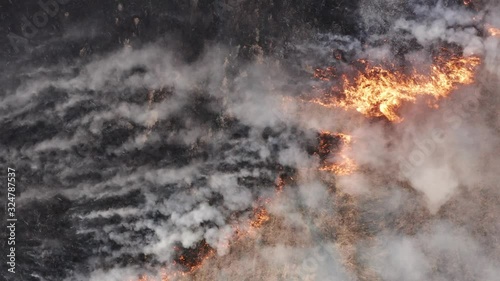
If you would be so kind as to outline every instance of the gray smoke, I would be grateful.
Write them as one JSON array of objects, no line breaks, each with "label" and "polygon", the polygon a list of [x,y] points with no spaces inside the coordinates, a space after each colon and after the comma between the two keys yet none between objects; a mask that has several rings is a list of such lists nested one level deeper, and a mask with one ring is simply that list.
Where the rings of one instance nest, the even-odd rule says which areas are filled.
[{"label": "gray smoke", "polygon": [[[19,280],[137,280],[143,273],[159,279],[163,268],[186,271],[190,264],[181,263],[180,256],[199,262],[195,252],[208,246],[217,253],[190,280],[441,280],[495,280],[498,275],[498,181],[500,138],[497,91],[500,72],[497,53],[500,39],[487,34],[487,26],[498,26],[499,7],[492,3],[476,3],[473,8],[444,2],[380,0],[332,3],[325,1],[216,1],[209,4],[196,1],[145,4],[125,1],[105,8],[103,18],[83,17],[67,27],[53,23],[60,34],[33,49],[11,60],[2,73],[7,84],[0,97],[1,159],[19,171]],[[391,124],[385,120],[370,120],[356,112],[321,107],[304,101],[321,94],[318,89],[339,86],[341,74],[351,75],[358,59],[422,69],[428,67],[440,47],[450,48],[465,56],[480,56],[482,61],[474,85],[457,85],[450,97],[439,102],[439,108],[431,110],[423,100],[401,107],[402,123]],[[348,154],[360,167],[353,175],[337,176],[319,171],[318,132],[324,130],[351,134],[354,140]],[[254,210],[263,202],[272,219],[247,240],[237,238],[237,229],[247,229]],[[316,67],[334,66],[337,76],[328,82],[313,80],[312,73]],[[277,180],[287,178],[287,184],[281,193],[276,193]],[[75,5],[85,16],[89,13],[78,0]],[[40,56],[52,49],[69,51]],[[76,47],[64,49],[65,42]],[[86,24],[92,28],[79,31]]]}]

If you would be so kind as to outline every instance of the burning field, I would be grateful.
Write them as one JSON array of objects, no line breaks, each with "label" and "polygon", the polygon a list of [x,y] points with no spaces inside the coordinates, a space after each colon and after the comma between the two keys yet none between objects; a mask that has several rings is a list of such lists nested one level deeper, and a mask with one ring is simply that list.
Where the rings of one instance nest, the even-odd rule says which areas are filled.
[{"label": "burning field", "polygon": [[[3,232],[3,280],[64,281],[290,280],[343,281],[500,280],[500,159],[500,4],[495,1],[374,0],[340,1],[158,1],[43,1],[38,2],[0,4],[3,45],[0,106],[0,157],[5,168],[16,169],[15,212],[16,216],[15,245],[9,244],[13,233]],[[11,198],[4,189],[1,198]]]}]

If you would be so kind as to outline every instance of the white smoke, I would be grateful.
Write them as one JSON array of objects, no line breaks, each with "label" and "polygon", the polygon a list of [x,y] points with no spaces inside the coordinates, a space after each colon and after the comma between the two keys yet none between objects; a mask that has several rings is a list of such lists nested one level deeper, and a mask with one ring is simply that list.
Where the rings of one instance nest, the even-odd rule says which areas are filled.
[{"label": "white smoke", "polygon": [[[10,95],[1,97],[0,108],[13,108],[0,114],[3,122],[22,113],[25,119],[10,121],[19,126],[41,127],[39,121],[57,124],[68,134],[56,130],[47,138],[0,154],[5,159],[23,158],[29,167],[41,175],[42,186],[25,192],[18,202],[23,206],[61,193],[74,203],[73,218],[79,222],[78,234],[89,234],[103,245],[86,264],[90,269],[89,276],[76,272],[69,280],[123,280],[146,273],[158,278],[160,266],[117,265],[105,271],[101,263],[115,263],[121,256],[153,255],[160,265],[171,264],[178,253],[175,247],[192,248],[205,241],[219,253],[213,260],[227,267],[199,269],[216,280],[236,280],[254,276],[256,280],[277,280],[279,271],[284,280],[458,280],[494,280],[498,273],[498,249],[489,249],[498,234],[495,200],[483,206],[484,197],[468,199],[466,195],[488,193],[497,196],[500,142],[497,91],[499,38],[484,35],[479,27],[484,23],[498,26],[498,9],[488,5],[481,11],[437,5],[415,5],[401,1],[360,1],[359,11],[366,38],[320,32],[303,40],[292,41],[300,58],[293,65],[307,70],[331,58],[331,49],[341,50],[350,60],[336,62],[340,72],[354,59],[367,58],[375,61],[396,60],[392,42],[415,40],[422,48],[405,54],[404,59],[418,67],[429,65],[432,50],[444,43],[453,43],[463,49],[464,54],[481,56],[483,63],[474,86],[459,87],[434,110],[421,101],[402,109],[404,123],[392,124],[366,119],[355,112],[321,108],[303,102],[297,95],[316,84],[287,70],[278,57],[257,52],[255,62],[239,63],[240,47],[209,46],[197,62],[187,64],[178,59],[175,52],[156,44],[136,49],[126,48],[104,56],[95,56],[88,62],[76,62],[82,69],[75,75],[67,65],[24,73],[29,78]],[[361,168],[352,175],[336,177],[318,172],[319,158],[304,148],[314,141],[319,130],[350,133],[353,139],[350,155]],[[274,219],[271,235],[262,231],[251,246],[238,241],[234,249],[230,247],[236,227],[245,227],[258,200],[274,194],[278,166],[294,170],[293,181],[265,207]],[[49,90],[59,90],[64,101],[53,108],[39,109],[34,101]],[[127,135],[126,140],[100,150],[95,149],[107,133],[115,129]],[[165,95],[159,102],[147,102],[151,89],[157,95]],[[83,113],[71,112],[81,103],[93,109]],[[99,155],[115,159],[112,166],[104,165]],[[59,153],[57,163],[45,161],[50,153]],[[133,153],[150,146],[152,153],[145,156]],[[218,117],[208,118],[199,112],[206,109]],[[104,226],[96,225],[99,220],[117,220]],[[109,133],[109,143],[121,137]],[[65,187],[63,191],[54,189],[47,183]],[[224,130],[213,130],[214,121]],[[477,221],[488,215],[487,224]],[[132,164],[123,155],[132,155]]]}]

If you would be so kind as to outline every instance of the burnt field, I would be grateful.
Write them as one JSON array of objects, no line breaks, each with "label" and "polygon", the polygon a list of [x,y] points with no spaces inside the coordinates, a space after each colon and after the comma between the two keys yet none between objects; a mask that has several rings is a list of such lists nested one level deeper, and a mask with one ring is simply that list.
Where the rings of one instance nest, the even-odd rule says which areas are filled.
[{"label": "burnt field", "polygon": [[[15,273],[8,272],[9,232],[2,231],[2,276],[7,280],[133,280],[497,280],[500,255],[498,245],[498,153],[500,146],[498,85],[499,7],[494,1],[408,1],[388,0],[366,1],[117,1],[48,1],[0,2],[0,83],[0,162],[16,171]],[[2,201],[7,199],[7,171],[1,177],[6,187],[1,190]],[[6,202],[4,225],[9,214]]]}]

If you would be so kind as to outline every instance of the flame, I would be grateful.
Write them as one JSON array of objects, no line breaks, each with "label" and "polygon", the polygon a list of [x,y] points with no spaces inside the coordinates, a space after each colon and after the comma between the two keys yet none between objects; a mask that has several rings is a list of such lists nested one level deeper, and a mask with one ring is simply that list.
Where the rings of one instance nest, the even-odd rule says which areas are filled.
[{"label": "flame", "polygon": [[500,36],[500,29],[492,27],[489,27],[488,29],[488,33],[492,36],[496,36],[494,37]]},{"label": "flame", "polygon": [[[142,275],[137,281],[173,281],[178,280],[181,278],[190,276],[200,268],[201,268],[206,261],[214,256],[215,256],[215,250],[206,243],[204,243],[199,247],[196,259],[196,261],[192,261],[188,258],[182,254],[169,268],[168,266],[164,267],[160,270],[160,278],[155,278],[146,274]],[[180,270],[179,265],[182,267],[187,267],[187,270]]]},{"label": "flame", "polygon": [[328,171],[340,176],[353,174],[352,173],[357,169],[357,165],[356,164],[353,160],[342,154],[338,155],[341,159],[340,163],[336,164],[328,164],[320,168],[320,171]]},{"label": "flame", "polygon": [[[339,159],[333,163],[325,162],[319,170],[322,171],[328,171],[340,176],[345,175],[351,174],[357,170],[357,165],[354,160],[348,157],[349,151],[351,150],[352,136],[347,134],[339,133],[334,134],[334,133],[327,131],[322,131],[320,136],[333,136],[337,137],[341,141],[341,146],[340,150],[336,156]],[[320,152],[330,154],[331,152],[329,145],[320,137]]]},{"label": "flame", "polygon": [[[264,205],[260,205],[254,208],[252,217],[245,223],[238,225],[234,226],[233,233],[234,233],[232,239],[234,241],[245,238],[250,236],[254,236],[257,232],[257,230],[263,226],[267,222],[271,219],[270,215]],[[264,200],[264,204],[270,203],[270,200]]]},{"label": "flame", "polygon": [[266,222],[270,220],[270,217],[266,209],[262,208],[259,208],[255,213],[255,219],[250,223],[253,228],[259,228]]},{"label": "flame", "polygon": [[195,271],[200,267],[201,267],[204,262],[215,254],[215,251],[208,243],[204,242],[202,244],[195,248],[190,252],[183,255],[179,256],[179,258],[174,261],[174,265],[179,265],[183,268],[188,269],[185,271],[181,271],[184,273],[191,273]]},{"label": "flame", "polygon": [[[156,279],[146,274],[139,277],[138,281],[154,281],[158,280],[165,281],[174,281],[191,276],[203,266],[210,259],[215,256],[216,252],[211,246],[205,242],[195,249],[196,252],[194,257],[189,258],[184,255],[179,256],[170,266],[163,267],[160,271],[160,279]],[[233,232],[227,240],[228,241],[236,241],[254,234],[257,229],[261,228],[264,224],[270,220],[270,215],[263,205],[254,208],[252,217],[245,223],[241,225],[234,226]],[[227,242],[226,248],[231,246],[229,242]],[[265,200],[264,204],[269,203],[269,200]]]},{"label": "flame", "polygon": [[395,122],[401,122],[402,118],[398,116],[397,111],[403,102],[415,102],[418,96],[431,97],[434,101],[430,101],[430,105],[435,106],[435,101],[440,98],[448,96],[457,84],[469,84],[473,83],[474,72],[476,67],[480,63],[480,59],[476,57],[454,57],[447,61],[439,60],[437,64],[433,65],[429,75],[419,74],[414,69],[410,75],[376,66],[367,65],[364,73],[360,73],[352,82],[344,74],[343,79],[343,94],[339,97],[330,94],[325,97],[314,99],[311,102],[327,107],[336,107],[346,109],[354,109],[368,117],[380,117],[384,116],[389,120]]},{"label": "flame", "polygon": [[[329,93],[324,97],[310,101],[329,108],[355,109],[367,117],[384,117],[393,122],[398,122],[402,121],[397,112],[401,105],[405,102],[415,102],[419,96],[430,98],[429,105],[433,107],[438,106],[433,100],[448,96],[457,84],[469,84],[474,82],[473,76],[476,66],[480,64],[480,59],[476,57],[453,57],[447,61],[440,59],[432,66],[428,75],[417,73],[415,69],[409,74],[369,65],[366,61],[359,61],[365,65],[365,70],[353,79],[341,76],[343,84],[340,90],[341,95],[335,96]],[[353,139],[351,135],[326,131],[320,131],[318,154],[321,160],[320,171],[330,172],[340,176],[351,174],[357,170],[358,166],[354,160],[349,157],[352,147]],[[195,250],[199,252],[194,259],[182,255],[178,257],[172,265],[168,265],[160,270],[160,281],[172,281],[191,276],[208,262],[217,252],[206,243]],[[270,198],[259,204],[254,208],[253,215],[245,221],[233,227],[224,242],[224,247],[230,247],[234,242],[255,235],[256,231],[270,221],[271,217],[264,205],[270,202]],[[314,78],[328,82],[335,80],[336,75],[333,66],[323,69],[315,69]],[[286,184],[285,177],[280,175],[275,182],[276,194],[280,194]],[[157,116],[153,115],[147,129],[151,130],[157,122]],[[500,30],[489,27],[488,32],[494,36],[500,35]],[[143,274],[138,281],[153,281],[153,277]],[[154,92],[149,93],[149,107],[154,97]],[[335,155],[334,161],[326,158]],[[289,100],[283,98],[284,102]]]},{"label": "flame", "polygon": [[320,80],[326,81],[330,81],[331,79],[331,77],[335,77],[335,69],[332,67],[328,67],[324,69],[320,68],[316,68],[314,72],[314,77]]}]

